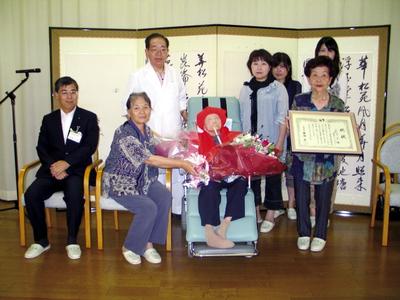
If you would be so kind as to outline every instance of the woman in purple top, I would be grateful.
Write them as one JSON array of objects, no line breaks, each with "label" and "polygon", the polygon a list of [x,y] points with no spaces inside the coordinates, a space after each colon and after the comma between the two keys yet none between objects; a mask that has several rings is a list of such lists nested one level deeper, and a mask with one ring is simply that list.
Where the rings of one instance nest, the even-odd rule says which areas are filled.
[{"label": "woman in purple top", "polygon": [[130,264],[140,264],[142,255],[149,263],[161,263],[161,257],[153,247],[153,243],[164,244],[166,240],[169,211],[171,206],[172,196],[165,186],[158,181],[158,168],[181,168],[191,174],[196,175],[193,165],[188,161],[163,157],[154,155],[154,142],[153,133],[146,124],[150,118],[151,108],[151,102],[147,93],[132,93],[126,103],[129,120],[116,129],[111,147],[110,153],[106,161],[103,176],[103,194],[112,198],[127,209],[135,214],[122,249],[123,255]]}]

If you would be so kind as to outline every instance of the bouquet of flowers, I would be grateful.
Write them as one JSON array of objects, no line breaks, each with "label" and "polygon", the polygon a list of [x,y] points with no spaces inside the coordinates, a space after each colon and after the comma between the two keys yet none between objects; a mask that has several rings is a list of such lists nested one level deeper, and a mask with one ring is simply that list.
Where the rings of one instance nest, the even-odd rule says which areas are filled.
[{"label": "bouquet of flowers", "polygon": [[184,184],[186,186],[196,188],[201,184],[207,185],[210,179],[216,180],[220,180],[237,175],[248,177],[249,176],[254,176],[280,174],[286,169],[285,165],[281,163],[275,154],[276,150],[275,145],[267,140],[263,140],[258,136],[253,136],[249,134],[240,134],[230,143],[215,146],[206,157],[198,153],[198,137],[196,132],[191,132],[183,131],[176,140],[162,140],[155,146],[156,154],[168,157],[186,159],[194,164],[199,175],[195,176],[189,175]]},{"label": "bouquet of flowers", "polygon": [[178,158],[188,160],[196,166],[195,168],[198,173],[198,176],[188,175],[184,183],[184,186],[193,188],[197,188],[201,184],[208,185],[210,178],[209,173],[209,165],[207,161],[205,156],[198,154],[198,136],[196,132],[182,131],[175,140],[169,139],[158,139],[157,143],[155,146],[155,154],[166,157],[174,158]]},{"label": "bouquet of flowers", "polygon": [[179,158],[183,159],[189,157],[190,155],[198,152],[198,137],[196,132],[181,131],[176,139],[172,139],[156,138],[157,142],[155,146],[155,154],[166,157],[175,158]]},{"label": "bouquet of flowers", "polygon": [[280,174],[285,170],[286,166],[280,162],[278,158],[275,155],[275,145],[267,140],[263,140],[258,136],[253,136],[249,134],[239,134],[231,143],[219,145],[213,148],[207,157],[209,164],[209,174],[211,179],[220,180],[231,175],[254,176]]},{"label": "bouquet of flowers", "polygon": [[232,143],[232,145],[241,145],[246,148],[254,147],[254,149],[256,152],[264,154],[275,157],[275,145],[267,140],[263,140],[257,135],[254,136],[249,133],[245,134],[241,134],[236,137],[235,138]]}]

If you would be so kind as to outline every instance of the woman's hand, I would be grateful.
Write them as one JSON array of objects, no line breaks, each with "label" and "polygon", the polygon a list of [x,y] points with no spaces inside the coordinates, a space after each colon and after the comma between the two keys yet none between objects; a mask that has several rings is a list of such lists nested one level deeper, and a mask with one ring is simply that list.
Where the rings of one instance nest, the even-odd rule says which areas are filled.
[{"label": "woman's hand", "polygon": [[287,116],[286,115],[285,120],[287,132],[288,136],[290,132],[290,126],[289,117]]},{"label": "woman's hand", "polygon": [[275,156],[279,158],[281,156],[282,152],[280,148],[276,147],[275,148],[274,150]]},{"label": "woman's hand", "polygon": [[182,164],[181,168],[185,170],[185,171],[194,176],[197,176],[198,174],[198,173],[195,168],[195,165],[188,161],[184,160],[182,160]]}]

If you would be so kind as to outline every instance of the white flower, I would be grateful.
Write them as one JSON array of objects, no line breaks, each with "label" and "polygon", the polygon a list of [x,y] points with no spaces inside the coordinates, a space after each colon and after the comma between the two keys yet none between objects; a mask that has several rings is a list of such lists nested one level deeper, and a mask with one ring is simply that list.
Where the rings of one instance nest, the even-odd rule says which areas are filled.
[{"label": "white flower", "polygon": [[257,134],[253,136],[249,133],[245,133],[247,134],[241,134],[236,137],[235,138],[232,143],[234,145],[241,145],[244,147],[254,147],[255,151],[261,153],[271,156],[275,156],[274,149],[275,147],[273,143],[271,143],[267,140],[262,140]]}]

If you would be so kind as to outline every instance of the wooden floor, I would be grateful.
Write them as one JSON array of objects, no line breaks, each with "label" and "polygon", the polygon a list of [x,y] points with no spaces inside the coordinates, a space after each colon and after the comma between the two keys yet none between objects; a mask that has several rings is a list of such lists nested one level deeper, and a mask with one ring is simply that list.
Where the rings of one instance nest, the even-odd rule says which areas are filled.
[{"label": "wooden floor", "polygon": [[[380,247],[381,221],[374,230],[369,228],[369,215],[360,215],[345,217],[335,214],[331,218],[327,246],[322,253],[303,252],[296,249],[296,223],[281,215],[275,229],[270,234],[262,234],[259,239],[259,256],[252,258],[234,257],[201,259],[188,257],[184,237],[179,218],[174,217],[173,228],[173,252],[167,254],[163,248],[159,248],[163,261],[160,265],[152,265],[144,261],[138,266],[129,265],[121,255],[121,248],[130,218],[127,213],[121,217],[121,231],[116,231],[111,227],[112,221],[110,213],[105,217],[105,250],[99,251],[94,243],[92,249],[84,249],[80,260],[72,261],[68,259],[64,248],[65,236],[65,218],[63,212],[53,212],[54,227],[50,230],[51,250],[37,259],[29,260],[23,258],[25,248],[19,246],[18,235],[17,209],[0,212],[0,299],[201,299],[400,299],[400,283],[398,279],[400,272],[400,221],[392,222],[390,233],[390,245],[386,248]],[[30,227],[28,227],[29,244],[32,240]],[[79,241],[83,245],[82,233]],[[94,236],[94,217],[92,220]],[[2,202],[0,208],[6,205]]]}]

